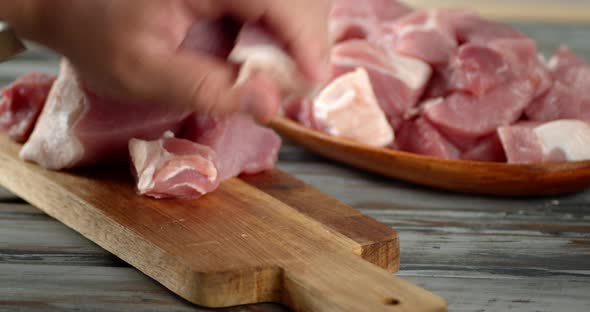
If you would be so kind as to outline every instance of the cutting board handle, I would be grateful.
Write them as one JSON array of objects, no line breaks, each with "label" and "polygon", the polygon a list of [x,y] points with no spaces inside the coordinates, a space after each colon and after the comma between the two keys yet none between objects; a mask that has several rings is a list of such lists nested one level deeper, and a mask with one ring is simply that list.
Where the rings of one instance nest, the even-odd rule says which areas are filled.
[{"label": "cutting board handle", "polygon": [[432,312],[447,311],[447,304],[443,299],[402,279],[396,277],[392,274],[352,254],[346,254],[341,256],[319,257],[303,264],[301,263],[285,268],[284,277],[284,304],[299,312],[370,312],[417,311]]}]

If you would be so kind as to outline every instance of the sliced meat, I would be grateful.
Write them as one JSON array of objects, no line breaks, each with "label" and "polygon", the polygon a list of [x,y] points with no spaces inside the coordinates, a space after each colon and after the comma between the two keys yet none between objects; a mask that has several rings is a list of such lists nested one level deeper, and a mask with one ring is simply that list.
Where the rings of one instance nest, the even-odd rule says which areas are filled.
[{"label": "sliced meat", "polygon": [[471,11],[463,11],[463,13],[459,13],[452,17],[453,25],[458,40],[460,44],[467,43],[474,43],[485,44],[497,39],[521,39],[527,37],[510,25],[487,19]]},{"label": "sliced meat", "polygon": [[55,80],[55,76],[41,73],[32,72],[21,77],[14,82],[0,90],[0,130],[7,132],[10,138],[19,143],[24,143],[28,138],[42,110],[50,90]]},{"label": "sliced meat", "polygon": [[281,144],[281,138],[272,130],[258,125],[251,117],[241,114],[237,114],[228,118],[221,119],[205,116],[193,116],[187,121],[182,137],[203,145],[211,147],[217,156],[215,161],[220,181],[235,177],[241,174],[256,174],[273,168],[278,158],[278,154]]},{"label": "sliced meat", "polygon": [[541,125],[528,123],[523,125],[517,125],[498,129],[498,133],[507,156],[509,163],[532,163],[573,161],[590,160],[590,126],[587,122],[579,120],[558,120],[547,123]]},{"label": "sliced meat", "polygon": [[411,12],[413,10],[399,1],[395,0],[367,0],[363,1],[353,0],[334,0],[329,20],[331,39],[333,43],[338,43],[349,40],[358,39],[366,39],[370,37],[374,37],[380,30],[380,23],[393,21]]},{"label": "sliced meat", "polygon": [[360,68],[355,71],[343,75],[337,78],[318,95],[313,104],[313,115],[315,119],[315,124],[322,130],[334,136],[345,138],[373,146],[384,147],[392,143],[394,139],[394,133],[379,105],[366,70]]},{"label": "sliced meat", "polygon": [[393,52],[389,53],[365,41],[357,40],[342,43],[334,47],[332,53],[332,77],[338,77],[343,74],[355,70],[361,66],[368,72],[373,89],[381,107],[395,130],[401,125],[405,113],[417,103],[423,92],[430,78],[432,72],[430,66],[423,62],[416,59],[402,56]]},{"label": "sliced meat", "polygon": [[156,198],[194,198],[199,197],[216,189],[219,184],[218,172],[214,162],[215,154],[211,148],[187,140],[175,138],[173,132],[167,132],[162,138],[152,141],[133,139],[129,141],[129,151],[136,176],[138,190],[140,194]]},{"label": "sliced meat", "polygon": [[456,56],[452,60],[448,68],[443,71],[443,77],[445,92],[454,91],[460,91],[469,92],[476,95],[482,95],[490,90],[508,82],[514,74],[505,58],[498,52],[484,45],[472,44],[464,44],[459,50]]},{"label": "sliced meat", "polygon": [[[234,62],[241,65],[240,72],[237,80],[237,84],[243,83],[249,79],[259,74],[263,75],[268,79],[274,82],[284,95],[289,95],[306,94],[310,87],[305,79],[300,72],[297,65],[290,55],[278,41],[270,34],[261,27],[254,24],[246,24],[239,34],[236,45],[229,55],[229,59]],[[275,92],[268,89],[267,92]]]},{"label": "sliced meat", "polygon": [[59,75],[50,92],[45,106],[33,132],[21,151],[20,157],[37,163],[49,169],[61,169],[93,164],[105,161],[120,161],[126,159],[128,143],[131,138],[150,140],[158,138],[167,130],[176,130],[191,112],[172,109],[170,105],[147,103],[133,103],[104,99],[83,90],[71,65],[66,60],[62,61]]},{"label": "sliced meat", "polygon": [[521,80],[529,80],[535,90],[535,97],[545,93],[551,86],[552,80],[545,66],[540,62],[536,45],[533,40],[526,38],[518,39],[498,39],[484,44],[476,43],[468,43],[461,46],[457,54],[451,61],[448,67],[442,71],[446,82],[447,92],[454,91],[460,91],[469,92],[476,95],[482,95],[500,86]]},{"label": "sliced meat", "polygon": [[578,57],[568,48],[562,47],[556,53],[548,63],[551,75],[555,82],[549,91],[541,97],[536,99],[527,109],[526,114],[529,119],[536,121],[544,122],[559,119],[564,119],[577,118],[586,119],[590,118],[590,65],[582,59]]},{"label": "sliced meat", "polygon": [[442,10],[420,10],[407,15],[396,21],[382,25],[382,34],[372,38],[373,41],[387,49],[392,49],[403,55],[419,59],[432,65],[437,65],[446,64],[455,53],[458,45],[452,23],[446,11]]},{"label": "sliced meat", "polygon": [[462,153],[461,159],[466,160],[474,161],[495,162],[506,162],[506,156],[502,144],[498,135],[495,133],[488,137],[482,139]]},{"label": "sliced meat", "polygon": [[425,116],[454,143],[465,142],[469,144],[476,140],[492,134],[498,127],[510,125],[520,118],[524,110],[530,103],[534,95],[533,89],[529,81],[519,81],[499,87],[480,97],[458,92],[446,97],[444,101],[425,107]]},{"label": "sliced meat", "polygon": [[422,117],[420,117],[415,119],[404,122],[397,134],[396,144],[398,149],[403,151],[450,160],[459,159],[460,153],[459,149],[446,139],[429,121]]}]

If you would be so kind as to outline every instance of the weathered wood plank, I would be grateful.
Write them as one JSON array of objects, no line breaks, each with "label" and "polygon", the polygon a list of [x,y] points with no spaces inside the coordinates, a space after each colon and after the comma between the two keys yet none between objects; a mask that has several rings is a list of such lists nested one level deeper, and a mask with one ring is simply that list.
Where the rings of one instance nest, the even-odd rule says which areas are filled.
[{"label": "weathered wood plank", "polygon": [[[213,311],[213,310],[197,307],[186,302],[138,271],[132,268],[122,268],[83,266],[25,265],[19,264],[0,264],[0,311],[25,311],[29,312],[38,311],[173,311],[177,312],[188,311]],[[264,304],[251,307],[240,307],[214,311],[227,312],[278,312],[286,310],[278,306],[269,304]]]},{"label": "weathered wood plank", "polygon": [[590,288],[590,280],[587,275],[583,276],[566,272],[549,276],[517,276],[502,274],[493,274],[465,271],[452,272],[442,271],[413,271],[409,270],[399,273],[405,278],[419,285],[426,286],[445,297],[449,302],[449,311],[505,312],[510,311],[550,312],[554,311],[571,312],[590,311],[590,299],[588,295]]},{"label": "weathered wood plank", "polygon": [[127,266],[127,264],[93,243],[37,209],[25,204],[0,204],[0,264],[45,264],[64,265]]},{"label": "weathered wood plank", "polygon": [[558,213],[563,212],[589,215],[590,211],[588,204],[590,200],[590,191],[567,196],[557,196],[519,199],[500,197],[468,196],[460,194],[440,191],[406,183],[370,174],[360,170],[326,161],[320,162],[279,162],[279,167],[283,170],[298,177],[306,182],[319,188],[323,191],[357,208],[378,208],[380,204],[383,209],[404,207],[409,208],[431,208],[444,210],[451,209],[471,209],[477,211],[487,211],[494,209],[508,213],[515,213],[526,214],[526,210],[535,209],[549,212],[554,211]]}]

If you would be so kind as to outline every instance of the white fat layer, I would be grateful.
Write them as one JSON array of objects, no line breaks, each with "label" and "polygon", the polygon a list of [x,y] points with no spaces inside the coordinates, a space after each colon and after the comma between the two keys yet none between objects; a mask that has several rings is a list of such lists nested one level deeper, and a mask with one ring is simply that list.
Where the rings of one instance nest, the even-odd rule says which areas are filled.
[{"label": "white fat layer", "polygon": [[[130,153],[132,158],[132,162],[138,175],[138,180],[137,187],[141,194],[145,194],[153,190],[156,186],[155,175],[162,164],[176,156],[168,151],[164,148],[164,139],[174,138],[174,133],[168,130],[159,141],[146,141],[135,139],[130,140],[129,147]],[[208,169],[204,173],[209,181],[214,182],[218,174],[216,167],[212,165],[212,159],[198,157],[200,162]],[[186,170],[194,170],[193,166],[181,162],[181,164],[163,178],[164,181],[169,180]],[[187,186],[196,190],[201,193],[205,192],[194,183],[186,182],[175,185],[174,188],[178,187]]]},{"label": "white fat layer", "polygon": [[46,168],[57,170],[72,167],[83,159],[85,152],[84,147],[72,131],[74,125],[88,109],[89,103],[79,84],[73,69],[69,62],[63,59],[60,66],[60,72],[57,79],[51,89],[41,115],[29,139],[20,152],[20,157],[25,160],[33,161]]},{"label": "white fat layer", "polygon": [[401,81],[412,90],[422,90],[428,82],[432,73],[431,67],[425,63],[417,59],[400,55],[401,54],[391,51],[386,54],[388,67],[382,67],[377,64],[370,64],[359,59],[339,56],[334,58],[334,63],[338,64],[347,65],[355,67],[360,66],[366,67],[379,72],[393,76]]},{"label": "white fat layer", "polygon": [[427,18],[425,23],[417,24],[411,24],[403,27],[399,33],[399,36],[402,37],[410,33],[418,31],[422,32],[425,31],[430,31],[438,28],[437,19],[437,14],[435,10],[429,10],[427,13]]},{"label": "white fat layer", "polygon": [[181,183],[174,185],[174,186],[171,190],[183,187],[187,187],[192,189],[196,191],[196,192],[200,194],[204,194],[207,193],[204,189],[200,188],[197,184],[191,183]]},{"label": "white fat layer", "polygon": [[[368,74],[365,69],[359,68],[355,71],[343,75],[335,80],[319,94],[314,103],[314,115],[318,122],[324,125],[326,132],[332,135],[351,139],[374,146],[388,146],[394,139],[394,134],[383,112],[380,108],[372,88]],[[373,122],[367,123],[367,119]]]},{"label": "white fat layer", "polygon": [[537,135],[542,144],[544,155],[548,155],[555,150],[563,151],[567,161],[573,161],[590,160],[590,125],[584,121],[574,120],[559,120],[545,124],[534,129],[535,134]]},{"label": "white fat layer", "polygon": [[555,56],[554,56],[550,58],[550,60],[546,63],[548,68],[552,71],[556,69],[559,65],[560,59],[559,61],[559,57]]},{"label": "white fat layer", "polygon": [[[199,158],[199,163],[204,165],[208,169],[203,173],[206,177],[207,175],[207,179],[212,182],[217,178],[217,171],[213,165],[211,161],[203,158]],[[176,167],[174,171],[171,172],[163,178],[165,181],[169,180],[175,177],[187,169],[189,171],[194,170],[194,167],[189,164],[183,164]]]}]

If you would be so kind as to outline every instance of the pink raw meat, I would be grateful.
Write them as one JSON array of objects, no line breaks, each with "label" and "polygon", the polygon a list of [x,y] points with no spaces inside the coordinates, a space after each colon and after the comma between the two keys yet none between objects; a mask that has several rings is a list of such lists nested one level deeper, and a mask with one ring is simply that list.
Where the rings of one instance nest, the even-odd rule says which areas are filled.
[{"label": "pink raw meat", "polygon": [[458,92],[446,97],[444,101],[425,107],[425,116],[455,144],[463,143],[468,146],[473,141],[491,134],[499,127],[510,125],[521,117],[523,111],[533,98],[533,89],[529,81],[518,81],[500,87],[480,97]]},{"label": "pink raw meat", "polygon": [[369,74],[374,91],[381,107],[395,130],[400,126],[406,112],[416,104],[427,84],[431,74],[431,67],[419,60],[399,55],[393,52],[388,53],[365,41],[357,40],[344,42],[335,46],[332,51],[332,76],[337,77],[345,73],[355,70],[359,67],[366,69]]},{"label": "pink raw meat", "polygon": [[543,94],[550,88],[552,81],[546,68],[539,60],[536,45],[533,40],[525,38],[518,39],[497,39],[485,44],[473,43],[468,43],[462,46],[447,68],[442,71],[446,85],[447,91],[463,91],[478,95],[482,95],[497,87],[506,84],[511,81],[529,80],[535,89],[535,96]]},{"label": "pink raw meat", "polygon": [[495,133],[488,137],[482,139],[473,146],[468,149],[461,154],[461,159],[466,160],[476,161],[497,162],[506,162],[506,156],[501,142],[497,134]]},{"label": "pink raw meat", "polygon": [[329,84],[316,98],[313,104],[313,111],[314,123],[321,130],[334,136],[345,138],[377,147],[386,147],[394,141],[394,133],[384,113],[380,108],[372,88],[370,80],[366,70],[360,68],[352,72],[342,75]]},{"label": "pink raw meat", "polygon": [[185,126],[182,137],[186,138],[197,143],[211,147],[217,156],[215,160],[220,182],[242,174],[256,174],[273,168],[277,160],[281,143],[281,139],[273,130],[260,126],[249,116],[237,114],[228,118],[222,119],[196,115],[190,118]]},{"label": "pink raw meat", "polygon": [[422,100],[427,100],[435,98],[443,97],[453,92],[450,89],[448,79],[448,71],[446,71],[446,67],[440,66],[442,67],[434,67],[433,73],[431,78],[422,96]]},{"label": "pink raw meat", "polygon": [[190,115],[189,111],[173,110],[170,105],[162,105],[150,103],[130,103],[104,99],[83,90],[71,65],[65,59],[61,65],[60,73],[51,90],[42,113],[30,138],[21,150],[20,157],[37,163],[49,169],[60,169],[76,167],[105,161],[125,159],[128,141],[132,138],[137,138],[149,140],[159,138],[166,130],[175,130]]},{"label": "pink raw meat", "polygon": [[[414,10],[408,6],[401,1],[397,0],[365,0],[364,2],[371,4],[376,15],[378,20],[381,22],[393,21],[410,13]],[[359,0],[354,0],[357,4],[358,5]]]},{"label": "pink raw meat", "polygon": [[558,120],[543,124],[527,123],[506,127],[502,127],[498,129],[498,133],[507,156],[509,163],[529,163],[552,162],[573,161],[590,160],[590,126],[587,122],[579,120]]},{"label": "pink raw meat", "polygon": [[467,43],[474,43],[485,44],[496,39],[519,39],[526,38],[526,36],[509,25],[502,23],[486,19],[473,12],[463,11],[463,14],[459,14],[453,17],[453,27],[457,36],[457,38],[460,44]]},{"label": "pink raw meat", "polygon": [[318,130],[319,128],[315,123],[313,112],[313,100],[306,98],[292,98],[287,100],[283,106],[284,110],[284,113],[286,117],[298,122],[308,128]]},{"label": "pink raw meat", "polygon": [[409,13],[413,10],[399,1],[395,0],[365,0],[361,1],[355,0],[335,0],[330,14],[329,23],[332,43],[337,43],[354,39],[366,39],[376,35],[380,30],[379,23],[392,21]]},{"label": "pink raw meat", "polygon": [[387,49],[393,49],[401,54],[419,59],[433,65],[437,65],[446,64],[455,53],[458,45],[452,23],[448,15],[445,10],[421,10],[407,15],[402,18],[390,23],[382,24],[382,33],[384,33],[370,39]]},{"label": "pink raw meat", "polygon": [[440,133],[429,121],[422,117],[411,120],[405,122],[397,133],[396,145],[399,150],[429,156],[445,159],[459,159],[460,153],[459,149],[456,147],[443,136]]},{"label": "pink raw meat", "polygon": [[494,88],[509,81],[513,75],[510,66],[500,53],[485,46],[474,44],[464,44],[459,50],[456,57],[453,58],[448,68],[443,71],[445,91],[463,91],[472,93],[476,95],[482,95]]},{"label": "pink raw meat", "polygon": [[187,197],[194,198],[199,197],[216,189],[219,184],[218,170],[215,166],[216,155],[211,148],[187,140],[175,138],[173,132],[167,132],[162,138],[152,141],[133,139],[129,141],[129,150],[137,181],[137,187],[140,194],[156,198],[170,198]]},{"label": "pink raw meat", "polygon": [[590,65],[580,58],[567,48],[561,47],[548,64],[552,76],[555,82],[549,91],[543,96],[535,100],[526,110],[526,114],[529,119],[536,121],[549,121],[558,119],[579,118],[586,119],[590,118]]},{"label": "pink raw meat", "polygon": [[38,117],[42,110],[50,90],[55,80],[55,76],[41,73],[32,72],[23,76],[0,91],[0,130],[7,132],[10,138],[19,143],[24,143],[28,138],[33,129]]}]

